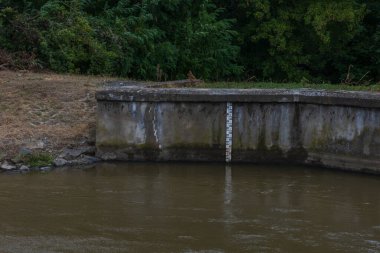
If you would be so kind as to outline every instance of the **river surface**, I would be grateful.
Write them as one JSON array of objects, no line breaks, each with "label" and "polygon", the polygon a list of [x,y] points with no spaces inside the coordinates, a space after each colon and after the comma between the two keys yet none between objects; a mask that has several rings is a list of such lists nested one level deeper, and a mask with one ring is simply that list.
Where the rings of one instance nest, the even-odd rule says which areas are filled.
[{"label": "river surface", "polygon": [[313,252],[317,253],[338,252],[380,252],[380,177],[303,167],[282,166],[236,165],[228,167],[222,164],[185,164],[134,163],[130,164],[103,164],[87,169],[62,169],[46,173],[18,175],[0,174],[0,253],[37,252],[198,252],[212,253],[221,252]]}]

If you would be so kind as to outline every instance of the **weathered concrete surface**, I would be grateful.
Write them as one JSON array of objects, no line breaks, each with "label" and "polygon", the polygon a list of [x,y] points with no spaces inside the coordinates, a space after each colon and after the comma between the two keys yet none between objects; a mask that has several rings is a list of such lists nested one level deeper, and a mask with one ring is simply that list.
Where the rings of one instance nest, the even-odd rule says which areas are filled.
[{"label": "weathered concrete surface", "polygon": [[321,165],[328,167],[334,167],[352,170],[372,170],[380,172],[380,109],[337,106],[332,106],[308,104],[271,104],[248,104],[242,103],[235,105],[235,112],[233,154],[233,161],[256,162],[294,162]]},{"label": "weathered concrete surface", "polygon": [[108,102],[100,101],[98,106],[97,143],[98,153],[103,159],[120,160],[157,161],[178,160],[201,161],[221,161],[224,159],[225,119],[225,106],[222,102],[217,104],[211,103],[159,103],[137,102]]},{"label": "weathered concrete surface", "polygon": [[128,87],[107,89],[98,92],[97,155],[107,160],[170,161],[225,161],[226,101],[233,102],[233,135],[232,162],[269,162],[311,164],[350,170],[380,173],[380,97],[379,93],[355,92],[336,92],[301,90],[217,90],[195,89],[164,89]]}]

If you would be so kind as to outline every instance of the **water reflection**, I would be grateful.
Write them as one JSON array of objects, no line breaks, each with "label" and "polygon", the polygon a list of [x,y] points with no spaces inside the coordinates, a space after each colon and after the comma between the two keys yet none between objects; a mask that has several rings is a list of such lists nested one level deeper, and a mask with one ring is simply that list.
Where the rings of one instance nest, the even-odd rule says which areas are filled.
[{"label": "water reflection", "polygon": [[14,175],[0,175],[0,218],[0,252],[380,252],[380,199],[378,195],[380,184],[379,177],[297,167],[280,167],[249,165],[235,165],[231,167],[220,164],[104,164],[88,170],[73,169],[56,171],[46,174]]},{"label": "water reflection", "polygon": [[225,202],[226,206],[225,208],[227,208],[227,204],[228,206],[231,202],[232,196],[232,170],[230,165],[226,165],[225,168],[225,199],[224,204]]}]

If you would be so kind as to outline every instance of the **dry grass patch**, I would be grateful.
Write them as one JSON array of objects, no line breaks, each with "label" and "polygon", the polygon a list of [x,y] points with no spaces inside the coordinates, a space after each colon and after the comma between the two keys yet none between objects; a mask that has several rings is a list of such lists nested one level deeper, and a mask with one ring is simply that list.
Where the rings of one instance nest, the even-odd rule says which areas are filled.
[{"label": "dry grass patch", "polygon": [[98,86],[103,82],[112,80],[112,78],[70,75],[47,74],[24,72],[0,71],[0,154],[5,154],[9,157],[15,155],[18,151],[20,147],[26,147],[34,149],[43,149],[53,153],[68,145],[78,145],[84,142],[93,142],[95,131],[95,111],[96,105],[95,96],[95,92]]}]

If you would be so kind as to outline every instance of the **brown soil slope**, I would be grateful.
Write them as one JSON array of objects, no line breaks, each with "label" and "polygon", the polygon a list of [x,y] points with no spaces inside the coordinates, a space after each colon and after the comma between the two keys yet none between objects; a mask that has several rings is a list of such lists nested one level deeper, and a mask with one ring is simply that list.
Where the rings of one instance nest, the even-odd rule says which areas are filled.
[{"label": "brown soil slope", "polygon": [[111,78],[84,76],[49,74],[13,72],[11,71],[0,71],[0,159],[5,156],[10,157],[16,155],[21,147],[25,147],[33,149],[40,149],[54,153],[58,152],[61,148],[72,145],[79,145],[86,142],[94,142],[95,112],[96,104],[94,95],[97,87],[103,82],[111,80]]}]

